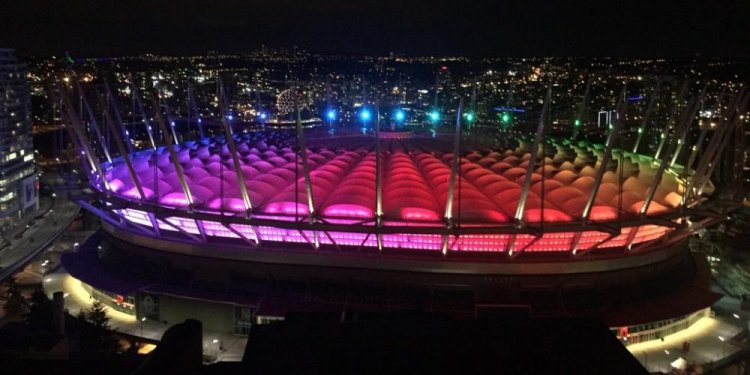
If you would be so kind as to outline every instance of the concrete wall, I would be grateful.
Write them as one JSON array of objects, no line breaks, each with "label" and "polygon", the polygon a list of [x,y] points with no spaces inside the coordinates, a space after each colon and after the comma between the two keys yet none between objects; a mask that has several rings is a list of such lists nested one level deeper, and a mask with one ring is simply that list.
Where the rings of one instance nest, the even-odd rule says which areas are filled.
[{"label": "concrete wall", "polygon": [[200,320],[203,324],[204,330],[232,333],[234,330],[234,305],[227,304],[213,303],[202,301],[186,299],[180,299],[170,296],[160,295],[160,317],[162,322],[167,321],[166,325],[171,325],[184,322],[184,320],[190,318]]}]

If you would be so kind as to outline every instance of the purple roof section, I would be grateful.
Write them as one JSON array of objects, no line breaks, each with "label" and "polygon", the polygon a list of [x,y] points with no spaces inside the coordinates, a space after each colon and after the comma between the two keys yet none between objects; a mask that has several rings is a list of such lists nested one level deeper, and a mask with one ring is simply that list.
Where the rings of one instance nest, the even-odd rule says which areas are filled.
[{"label": "purple roof section", "polygon": [[[449,188],[452,154],[438,151],[425,151],[414,142],[401,140],[387,140],[393,143],[381,151],[383,214],[386,221],[438,223],[444,217]],[[307,150],[307,161],[311,179],[312,206],[317,216],[326,219],[370,220],[374,218],[376,206],[376,154],[372,148],[359,147],[345,148],[314,147]],[[529,159],[529,153],[506,151],[472,151],[462,156],[451,217],[460,216],[462,224],[491,224],[510,223],[516,212]],[[261,142],[253,144],[238,138],[238,151],[240,168],[254,213],[281,216],[306,215],[310,213],[301,157],[289,147],[269,146]],[[246,210],[233,160],[227,147],[214,139],[176,145],[177,156],[195,209],[213,212],[242,212]],[[536,166],[526,201],[524,217],[525,222],[567,222],[579,219],[593,187],[596,168],[577,159],[562,161],[546,158],[544,165]],[[625,213],[636,214],[643,204],[647,189],[653,180],[654,168],[650,162],[640,162],[636,159],[628,162],[631,167],[622,182],[613,171],[606,172],[598,191],[590,218],[595,221],[615,220],[621,204]],[[170,207],[185,207],[190,203],[181,185],[179,177],[165,147],[156,151],[142,150],[131,157],[146,200]],[[122,158],[116,158],[111,165],[106,165],[106,177],[114,194],[135,201],[141,198]],[[649,214],[659,214],[678,206],[681,202],[680,183],[672,175],[665,175],[649,208]]]}]

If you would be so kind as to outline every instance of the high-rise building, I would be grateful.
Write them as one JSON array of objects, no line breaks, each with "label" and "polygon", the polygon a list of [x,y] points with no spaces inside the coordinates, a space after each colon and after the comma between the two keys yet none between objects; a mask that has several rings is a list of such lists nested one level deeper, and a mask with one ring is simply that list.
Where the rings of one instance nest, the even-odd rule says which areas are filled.
[{"label": "high-rise building", "polygon": [[38,202],[37,176],[35,171],[30,102],[30,91],[26,76],[26,66],[18,61],[13,49],[0,49],[0,226],[5,227],[15,219],[22,217],[24,212],[37,206]]}]

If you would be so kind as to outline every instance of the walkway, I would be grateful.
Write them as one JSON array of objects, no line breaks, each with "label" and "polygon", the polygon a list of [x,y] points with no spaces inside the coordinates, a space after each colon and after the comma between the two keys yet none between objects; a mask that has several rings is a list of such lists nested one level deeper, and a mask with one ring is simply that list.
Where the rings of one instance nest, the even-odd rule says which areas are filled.
[{"label": "walkway", "polygon": [[[89,294],[83,287],[80,282],[69,275],[63,270],[58,271],[44,276],[43,285],[50,298],[54,291],[63,291],[65,296],[65,305],[71,315],[77,315],[80,310],[89,307],[93,300]],[[247,337],[225,333],[203,331],[203,341],[204,355],[215,358],[220,361],[241,361],[244,354]],[[148,320],[141,322],[134,316],[109,308],[107,309],[112,328],[120,332],[130,335],[150,339],[159,340],[169,326],[162,323]]]},{"label": "walkway", "polygon": [[[747,329],[749,316],[744,312],[739,311],[739,302],[728,297],[723,297],[712,308],[716,313],[715,317],[701,319],[688,329],[665,337],[663,341],[658,340],[630,345],[626,348],[651,372],[669,372],[671,368],[671,363],[681,357],[691,364],[701,365],[704,369],[709,368],[716,362],[732,356],[744,349],[743,344],[732,339]],[[688,342],[691,346],[687,353],[683,352],[682,347],[684,342]]]}]

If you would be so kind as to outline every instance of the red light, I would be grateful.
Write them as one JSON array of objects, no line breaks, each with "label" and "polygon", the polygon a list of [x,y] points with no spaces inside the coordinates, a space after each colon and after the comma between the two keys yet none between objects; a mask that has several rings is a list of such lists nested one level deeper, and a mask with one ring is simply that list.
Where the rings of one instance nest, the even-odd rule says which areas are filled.
[{"label": "red light", "polygon": [[622,338],[627,338],[629,334],[629,331],[627,326],[623,327],[621,327],[619,331],[619,337]]},{"label": "red light", "polygon": [[448,70],[448,67],[446,65],[442,65],[444,66],[441,66],[441,70],[446,71]]}]

